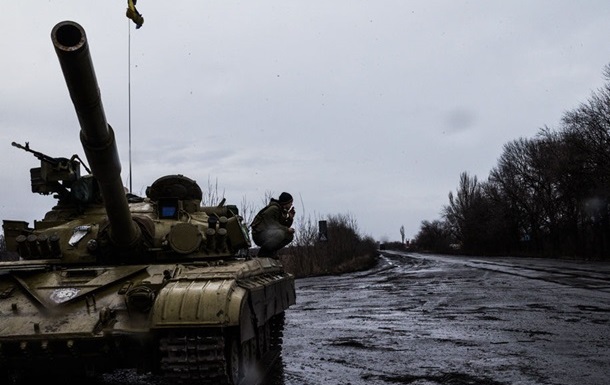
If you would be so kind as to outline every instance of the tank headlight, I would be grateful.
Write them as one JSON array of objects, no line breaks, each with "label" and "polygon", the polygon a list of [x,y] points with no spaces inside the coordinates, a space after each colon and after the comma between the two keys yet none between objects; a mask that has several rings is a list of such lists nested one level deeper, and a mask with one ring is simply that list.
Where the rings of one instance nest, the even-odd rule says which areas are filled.
[{"label": "tank headlight", "polygon": [[127,307],[131,310],[144,313],[148,312],[151,309],[154,302],[155,295],[154,291],[150,288],[146,286],[136,286],[128,291],[126,294]]}]

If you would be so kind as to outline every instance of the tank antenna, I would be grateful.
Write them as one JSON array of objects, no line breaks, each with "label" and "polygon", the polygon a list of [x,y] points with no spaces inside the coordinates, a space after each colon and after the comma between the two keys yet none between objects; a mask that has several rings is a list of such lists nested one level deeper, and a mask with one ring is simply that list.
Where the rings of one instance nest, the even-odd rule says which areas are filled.
[{"label": "tank antenna", "polygon": [[131,55],[130,42],[131,44],[130,31],[130,21],[128,18],[127,22],[128,32],[128,133],[129,137],[128,141],[129,153],[129,190],[130,194],[133,191],[132,186],[132,164],[131,153],[132,149],[131,142],[131,66],[130,61]]}]

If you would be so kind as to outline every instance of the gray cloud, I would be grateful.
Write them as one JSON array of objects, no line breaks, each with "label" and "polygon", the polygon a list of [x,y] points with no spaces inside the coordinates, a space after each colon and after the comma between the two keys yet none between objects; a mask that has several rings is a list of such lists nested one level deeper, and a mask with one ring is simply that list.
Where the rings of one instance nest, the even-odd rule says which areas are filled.
[{"label": "gray cloud", "polygon": [[[60,0],[42,2],[29,0],[4,4],[0,17],[1,39],[0,137],[1,219],[39,220],[53,203],[49,197],[29,196],[29,168],[37,166],[35,159],[10,146],[10,141],[29,141],[33,147],[58,157],[82,152],[78,138],[78,125],[49,37],[52,26],[68,18],[85,26],[109,124],[114,127],[127,181],[129,113],[128,80],[130,74],[133,181],[137,194],[165,173],[182,173],[206,185],[208,178],[216,179],[230,200],[237,203],[245,196],[258,205],[266,192],[290,191],[301,198],[307,212],[300,215],[352,213],[364,233],[380,238],[400,239],[399,228],[404,225],[409,238],[416,233],[422,220],[437,219],[450,191],[456,188],[462,170],[486,179],[505,143],[520,136],[533,136],[542,125],[556,125],[564,111],[575,107],[603,83],[602,69],[609,61],[606,38],[610,33],[610,3],[603,1],[576,2],[570,1],[355,1],[309,2],[261,1],[254,3],[180,1],[172,3],[144,2],[139,6],[146,24],[136,31],[124,15],[125,4]],[[128,73],[128,40],[131,48],[131,69]]]}]

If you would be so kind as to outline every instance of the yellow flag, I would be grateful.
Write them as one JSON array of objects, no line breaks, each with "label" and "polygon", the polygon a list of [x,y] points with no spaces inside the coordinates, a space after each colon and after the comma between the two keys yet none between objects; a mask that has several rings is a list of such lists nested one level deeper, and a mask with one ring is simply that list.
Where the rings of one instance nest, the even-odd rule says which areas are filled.
[{"label": "yellow flag", "polygon": [[128,0],[128,7],[126,12],[126,16],[133,21],[136,25],[136,29],[140,28],[144,22],[144,20],[142,16],[137,10],[135,7],[137,0]]}]

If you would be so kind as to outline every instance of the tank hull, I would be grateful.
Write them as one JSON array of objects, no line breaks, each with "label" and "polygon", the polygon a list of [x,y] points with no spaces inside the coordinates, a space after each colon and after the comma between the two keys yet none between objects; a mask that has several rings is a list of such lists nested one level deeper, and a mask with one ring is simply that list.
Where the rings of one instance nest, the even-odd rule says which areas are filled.
[{"label": "tank hull", "polygon": [[[0,315],[3,321],[0,327],[0,370],[11,377],[27,374],[34,365],[39,372],[60,373],[81,368],[84,375],[128,367],[150,371],[172,379],[196,380],[200,383],[239,383],[247,377],[248,362],[256,362],[274,347],[279,346],[284,309],[295,303],[294,277],[284,272],[278,261],[271,259],[252,259],[200,264],[169,264],[87,267],[51,270],[43,263],[3,262],[0,268]],[[198,351],[197,359],[183,360],[194,351]]]}]

